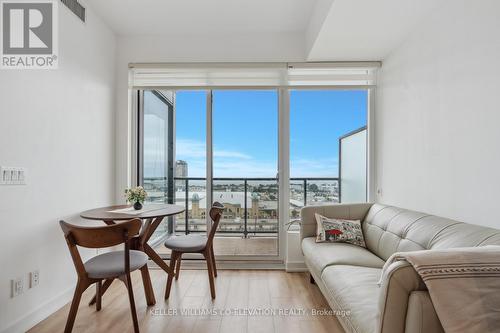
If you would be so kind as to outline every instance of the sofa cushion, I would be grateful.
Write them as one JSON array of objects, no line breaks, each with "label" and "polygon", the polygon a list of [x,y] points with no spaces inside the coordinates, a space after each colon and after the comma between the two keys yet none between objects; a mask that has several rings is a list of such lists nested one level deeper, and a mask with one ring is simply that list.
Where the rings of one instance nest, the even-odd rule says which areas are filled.
[{"label": "sofa cushion", "polygon": [[319,274],[328,266],[333,265],[352,265],[368,267],[382,268],[384,264],[384,261],[366,249],[352,244],[344,243],[316,243],[315,237],[308,237],[303,239],[302,244],[303,253],[312,269]]},{"label": "sofa cushion", "polygon": [[353,220],[364,220],[367,213],[372,206],[372,203],[360,203],[356,204],[337,204],[313,206],[306,206],[301,209],[301,230],[300,235],[301,239],[314,236],[316,235],[317,224],[315,218],[316,213],[326,217],[333,218]]},{"label": "sofa cushion", "polygon": [[393,253],[419,250],[490,245],[500,245],[500,230],[477,225],[468,224],[449,219],[396,207],[374,204],[368,212],[362,224],[365,241],[368,249],[382,259],[387,260]]},{"label": "sofa cushion", "polygon": [[361,228],[360,220],[333,219],[325,217],[319,214],[315,214],[317,225],[317,231],[316,242],[343,242],[352,244],[366,248]]},{"label": "sofa cushion", "polygon": [[322,281],[328,290],[329,295],[325,295],[331,302],[331,304],[336,304],[338,308],[333,310],[342,310],[350,312],[348,316],[338,318],[355,332],[362,333],[375,332],[377,327],[378,309],[378,302],[380,289],[377,283],[381,273],[381,269],[377,268],[343,265],[333,265],[325,268],[321,276]]}]

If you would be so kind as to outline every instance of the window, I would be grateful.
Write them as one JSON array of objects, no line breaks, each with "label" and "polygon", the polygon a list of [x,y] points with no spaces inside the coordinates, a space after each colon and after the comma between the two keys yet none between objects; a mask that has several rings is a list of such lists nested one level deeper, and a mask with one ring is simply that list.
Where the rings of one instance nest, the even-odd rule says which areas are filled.
[{"label": "window", "polygon": [[[169,233],[204,233],[209,225],[207,213],[213,201],[219,201],[226,206],[215,241],[216,255],[233,257],[241,254],[252,257],[284,258],[279,239],[284,235],[283,226],[288,220],[299,218],[301,208],[306,205],[320,205],[338,202],[366,201],[367,194],[367,126],[369,89],[375,82],[376,64],[309,64],[264,64],[258,65],[206,64],[166,65],[160,69],[148,67],[131,69],[131,86],[138,90],[142,107],[139,134],[139,178],[152,193],[150,200],[180,204],[186,207],[186,213],[169,220]],[[289,178],[280,177],[277,166],[283,174],[290,170]],[[289,214],[278,214],[289,209]],[[160,86],[166,89],[151,89]]]},{"label": "window", "polygon": [[[322,205],[341,201],[341,182],[339,182],[341,161],[340,149],[341,145],[341,139],[351,132],[366,128],[368,104],[368,90],[291,90],[290,96],[290,218],[295,219],[299,217],[301,208],[305,205]],[[358,150],[366,156],[366,135],[364,141],[358,142],[357,147],[353,144],[344,147],[344,155],[353,149]],[[357,161],[353,159],[348,168],[366,169],[366,160]],[[345,183],[346,191],[350,191],[352,183]],[[366,185],[364,190],[366,199]],[[348,156],[354,156],[353,152]]]}]

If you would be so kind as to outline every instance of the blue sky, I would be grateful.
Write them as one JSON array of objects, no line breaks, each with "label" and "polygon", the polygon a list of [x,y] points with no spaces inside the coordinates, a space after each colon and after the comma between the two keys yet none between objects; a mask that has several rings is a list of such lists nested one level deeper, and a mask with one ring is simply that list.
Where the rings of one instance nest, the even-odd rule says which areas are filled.
[{"label": "blue sky", "polygon": [[[214,177],[275,177],[277,170],[278,132],[278,95],[276,90],[249,91],[241,90],[213,90],[213,121]],[[336,177],[338,173],[338,138],[351,131],[366,125],[367,91],[300,90],[290,92],[290,164],[292,177]],[[205,177],[206,95],[205,91],[177,91],[176,96],[176,158],[188,161],[189,177]]]},{"label": "blue sky", "polygon": [[338,138],[367,124],[367,91],[322,90],[322,91],[303,90],[290,92],[290,171],[291,177],[338,177]]}]

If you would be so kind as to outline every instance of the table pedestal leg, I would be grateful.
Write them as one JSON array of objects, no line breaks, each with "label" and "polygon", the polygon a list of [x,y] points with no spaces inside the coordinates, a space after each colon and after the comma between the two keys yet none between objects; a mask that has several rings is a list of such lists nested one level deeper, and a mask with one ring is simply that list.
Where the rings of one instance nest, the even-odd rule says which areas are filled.
[{"label": "table pedestal leg", "polygon": [[150,244],[143,244],[143,249],[144,251],[150,258],[152,260],[163,270],[168,274],[173,276],[175,274],[173,269],[167,265],[163,259],[148,245]]},{"label": "table pedestal leg", "polygon": [[147,304],[149,306],[155,305],[156,302],[155,299],[153,288],[152,286],[148,268],[146,264],[145,266],[144,266],[140,269],[145,293]]}]

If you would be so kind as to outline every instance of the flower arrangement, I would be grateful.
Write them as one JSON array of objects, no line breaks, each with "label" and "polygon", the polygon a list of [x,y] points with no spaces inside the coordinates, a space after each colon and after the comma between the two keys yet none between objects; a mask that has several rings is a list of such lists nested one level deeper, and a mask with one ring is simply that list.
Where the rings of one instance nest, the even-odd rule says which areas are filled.
[{"label": "flower arrangement", "polygon": [[125,195],[127,199],[127,201],[133,204],[135,209],[138,210],[142,209],[142,205],[147,197],[147,193],[142,186],[132,188],[128,189],[125,190]]}]

